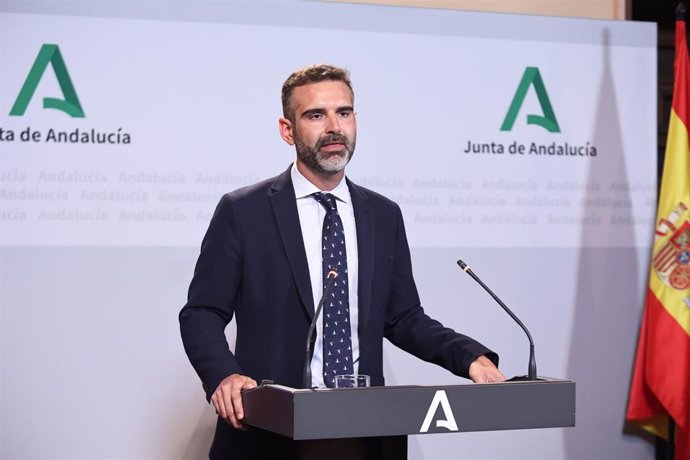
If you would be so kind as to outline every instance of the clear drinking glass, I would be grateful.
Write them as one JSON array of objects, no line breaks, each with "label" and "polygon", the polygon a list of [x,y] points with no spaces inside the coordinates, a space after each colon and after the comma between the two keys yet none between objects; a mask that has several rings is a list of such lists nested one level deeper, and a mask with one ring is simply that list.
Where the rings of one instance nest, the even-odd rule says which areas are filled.
[{"label": "clear drinking glass", "polygon": [[347,388],[370,387],[370,376],[361,374],[348,374],[346,375],[338,375],[334,377],[335,384],[335,388]]}]

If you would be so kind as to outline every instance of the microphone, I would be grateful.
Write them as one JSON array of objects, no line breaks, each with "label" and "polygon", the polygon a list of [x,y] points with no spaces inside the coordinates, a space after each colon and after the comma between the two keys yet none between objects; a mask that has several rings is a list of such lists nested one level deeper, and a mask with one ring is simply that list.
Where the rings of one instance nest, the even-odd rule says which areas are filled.
[{"label": "microphone", "polygon": [[525,332],[528,338],[530,346],[530,352],[528,368],[528,375],[526,376],[512,378],[511,381],[520,380],[537,380],[536,363],[534,353],[534,343],[531,335],[527,328],[513,312],[477,277],[467,264],[460,260],[456,261],[462,270],[470,276],[488,292],[492,297],[511,317]]},{"label": "microphone", "polygon": [[305,389],[312,388],[311,358],[312,352],[312,345],[311,340],[326,297],[327,293],[334,281],[338,277],[338,273],[334,270],[330,270],[326,277],[328,281],[323,290],[322,296],[318,304],[313,318],[310,325],[307,336],[305,350],[305,360],[303,372],[303,386]]}]

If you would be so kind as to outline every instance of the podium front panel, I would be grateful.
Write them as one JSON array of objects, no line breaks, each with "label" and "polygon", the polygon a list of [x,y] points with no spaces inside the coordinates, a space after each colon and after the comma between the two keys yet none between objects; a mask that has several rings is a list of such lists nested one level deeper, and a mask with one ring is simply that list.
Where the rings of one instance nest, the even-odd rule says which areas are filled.
[{"label": "podium front panel", "polygon": [[297,439],[318,439],[501,430],[575,426],[575,384],[569,381],[549,380],[442,386],[399,386],[341,389],[298,390],[276,385],[269,385],[244,393],[246,423]]}]

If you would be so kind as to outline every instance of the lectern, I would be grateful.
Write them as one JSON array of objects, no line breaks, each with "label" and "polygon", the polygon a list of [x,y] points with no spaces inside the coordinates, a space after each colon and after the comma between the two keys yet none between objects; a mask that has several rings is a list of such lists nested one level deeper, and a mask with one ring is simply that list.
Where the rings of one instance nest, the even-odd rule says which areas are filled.
[{"label": "lectern", "polygon": [[[545,378],[534,381],[520,381],[480,384],[433,386],[394,386],[342,389],[296,389],[279,385],[267,384],[243,393],[245,412],[245,423],[298,440],[330,439],[398,436],[406,443],[406,435],[416,434],[502,430],[575,426],[575,383],[571,381]],[[339,416],[325,419],[323,414],[335,414]]]}]

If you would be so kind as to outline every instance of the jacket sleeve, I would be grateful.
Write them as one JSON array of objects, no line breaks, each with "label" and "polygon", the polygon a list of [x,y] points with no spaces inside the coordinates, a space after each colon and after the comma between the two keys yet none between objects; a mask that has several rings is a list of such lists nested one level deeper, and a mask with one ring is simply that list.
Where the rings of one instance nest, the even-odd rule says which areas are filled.
[{"label": "jacket sleeve", "polygon": [[395,345],[423,360],[437,364],[462,377],[469,377],[469,366],[478,357],[485,355],[498,366],[498,355],[470,337],[458,333],[426,315],[421,305],[415,283],[413,278],[410,253],[401,212],[397,207],[395,261],[389,301],[386,316],[385,337]]},{"label": "jacket sleeve", "polygon": [[235,304],[242,281],[242,271],[241,234],[236,202],[231,194],[225,194],[218,204],[202,243],[200,253],[189,289],[187,302],[180,312],[179,317],[181,335],[185,350],[191,363],[201,379],[208,400],[224,377],[243,372],[229,348],[225,335],[225,328],[233,317]]}]

